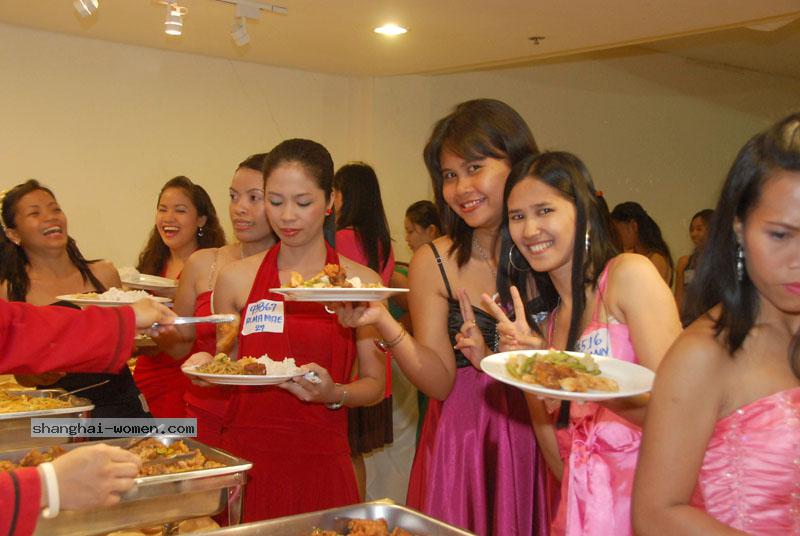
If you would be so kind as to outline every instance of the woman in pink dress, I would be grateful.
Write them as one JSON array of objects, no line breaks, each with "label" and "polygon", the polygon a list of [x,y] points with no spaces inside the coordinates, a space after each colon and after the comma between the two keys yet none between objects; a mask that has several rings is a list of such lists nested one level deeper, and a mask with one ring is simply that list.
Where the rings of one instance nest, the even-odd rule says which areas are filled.
[{"label": "woman in pink dress", "polygon": [[[652,263],[639,254],[616,254],[608,211],[583,163],[571,153],[549,152],[523,160],[512,171],[506,186],[506,221],[502,230],[505,266],[500,268],[514,286],[501,284],[500,291],[505,300],[515,302],[515,324],[486,295],[483,300],[500,321],[501,349],[535,346],[580,351],[636,363],[654,370],[680,331],[678,313],[671,292]],[[561,477],[561,497],[550,534],[614,536],[631,534],[630,501],[646,399],[632,398],[612,402],[550,405],[561,410],[556,418],[540,399],[528,396],[538,443],[552,471]],[[536,337],[524,319],[533,311],[525,311],[519,296],[531,295],[536,288],[543,310],[550,313],[540,332],[543,337]],[[469,316],[458,340],[465,353],[475,352]]]},{"label": "woman in pink dress", "polygon": [[696,319],[672,347],[658,372],[647,419],[634,492],[634,524],[639,534],[768,535],[800,535],[800,285],[800,114],[794,114],[748,141],[738,155],[724,184],[693,288],[687,297],[689,309]]}]

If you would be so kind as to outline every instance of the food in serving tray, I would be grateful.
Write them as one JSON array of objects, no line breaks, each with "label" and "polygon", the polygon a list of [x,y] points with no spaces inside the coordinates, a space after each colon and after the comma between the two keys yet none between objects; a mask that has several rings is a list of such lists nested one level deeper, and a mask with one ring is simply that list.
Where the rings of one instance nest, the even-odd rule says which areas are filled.
[{"label": "food in serving tray", "polygon": [[30,411],[65,408],[74,406],[69,400],[61,398],[41,397],[33,397],[25,395],[15,395],[4,391],[0,391],[0,413],[12,413]]},{"label": "food in serving tray", "polygon": [[572,392],[585,392],[589,390],[612,392],[620,391],[617,382],[612,379],[601,376],[601,371],[595,360],[589,354],[579,357],[558,351],[551,351],[546,353],[529,355],[523,354],[513,354],[507,359],[506,368],[511,376],[524,382],[537,384],[550,389],[561,390]]},{"label": "food in serving tray", "polygon": [[[390,532],[388,528],[388,522],[384,519],[380,518],[375,520],[365,519],[352,519],[347,522],[347,530],[346,534],[350,536],[422,536],[407,531],[397,526]],[[326,530],[315,528],[307,536],[344,536],[343,534],[333,530]]]},{"label": "food in serving tray", "polygon": [[291,272],[289,286],[289,288],[380,288],[379,284],[363,284],[360,278],[356,276],[351,278],[347,278],[346,271],[341,265],[333,264],[327,264],[321,272],[306,281],[299,272]]},{"label": "food in serving tray", "polygon": [[269,356],[265,354],[258,358],[248,357],[244,357],[238,360],[231,360],[225,353],[220,353],[215,356],[213,360],[198,367],[197,372],[208,374],[237,375],[257,375],[286,376],[296,374],[302,374],[303,370],[299,368],[293,358],[285,358],[281,361],[272,360]]},{"label": "food in serving tray", "polygon": [[[168,446],[163,444],[155,439],[149,438],[129,449],[141,458],[143,465],[140,470],[139,476],[154,476],[212,468],[223,467],[221,463],[209,460],[197,449],[191,449],[182,441],[177,441]],[[33,448],[17,463],[6,460],[0,460],[0,470],[11,470],[21,467],[33,467],[45,462],[51,461],[66,452],[59,446],[54,446],[43,452]],[[170,458],[181,456],[178,460],[171,462]],[[182,455],[194,454],[194,456],[186,458]]]}]

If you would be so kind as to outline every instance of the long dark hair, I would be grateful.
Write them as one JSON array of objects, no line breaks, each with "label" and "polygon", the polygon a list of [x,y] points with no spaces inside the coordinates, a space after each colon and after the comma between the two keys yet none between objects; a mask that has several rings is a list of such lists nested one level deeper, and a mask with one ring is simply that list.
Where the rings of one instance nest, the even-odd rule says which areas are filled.
[{"label": "long dark hair", "polygon": [[360,244],[367,256],[368,266],[379,274],[389,261],[391,242],[389,228],[382,201],[377,175],[372,167],[360,161],[342,166],[334,175],[333,186],[342,196],[342,204],[340,212],[337,216],[337,230],[353,228]]},{"label": "long dark hair", "polygon": [[[296,163],[302,166],[307,173],[314,179],[317,185],[324,193],[326,202],[330,200],[333,188],[334,165],[331,155],[324,146],[312,140],[295,138],[286,140],[280,143],[271,150],[265,159],[263,170],[265,189],[267,179],[274,170],[285,164]],[[335,221],[334,214],[327,215],[322,229],[326,241],[335,247]]]},{"label": "long dark hair", "polygon": [[[510,285],[517,286],[522,296],[530,296],[538,292],[537,302],[528,303],[529,324],[538,329],[535,323],[530,322],[530,315],[541,310],[552,312],[559,302],[559,296],[548,274],[524,269],[526,261],[517,248],[513,246],[508,226],[508,199],[514,187],[525,179],[537,180],[554,188],[567,200],[575,206],[576,213],[571,282],[573,305],[567,344],[568,349],[574,348],[580,333],[582,319],[585,308],[585,286],[590,285],[595,289],[603,268],[618,252],[614,242],[614,237],[607,206],[596,190],[591,177],[584,163],[575,155],[565,152],[546,152],[536,156],[531,156],[518,163],[512,170],[505,187],[504,196],[504,217],[501,229],[501,251],[508,252],[501,256],[498,276],[501,280],[498,289],[503,304],[511,305]],[[589,229],[589,246],[587,251],[586,244],[587,229]]]},{"label": "long dark hair", "polygon": [[515,110],[503,102],[492,99],[476,99],[459,104],[452,113],[437,122],[422,153],[432,181],[436,201],[445,231],[453,242],[450,253],[456,252],[456,260],[459,267],[467,263],[471,256],[473,231],[446,203],[443,196],[443,179],[440,161],[442,151],[447,150],[462,158],[475,160],[485,158],[506,159],[511,167],[528,155],[539,153],[538,148],[529,127]]},{"label": "long dark hair", "polygon": [[[203,236],[197,236],[198,249],[222,247],[226,243],[224,231],[221,226],[214,206],[207,191],[184,176],[177,176],[167,181],[159,193],[158,202],[166,189],[177,188],[182,190],[190,199],[198,213],[198,217],[206,216],[206,222],[203,228]],[[163,241],[155,224],[151,231],[147,242],[138,259],[137,270],[143,274],[162,275],[170,255],[170,249]]]},{"label": "long dark hair", "polygon": [[[739,152],[728,174],[717,204],[708,240],[701,256],[697,273],[688,293],[686,311],[688,319],[694,320],[705,314],[717,304],[721,304],[721,314],[715,322],[715,334],[722,337],[731,356],[740,348],[755,323],[759,310],[759,292],[745,271],[740,281],[736,267],[739,244],[733,225],[737,221],[745,224],[751,212],[756,206],[766,183],[779,171],[800,172],[800,112],[787,117],[750,139]],[[790,362],[795,375],[800,377],[800,359],[795,338],[790,353]]]},{"label": "long dark hair", "polygon": [[426,200],[420,200],[410,205],[406,210],[405,215],[414,225],[419,225],[422,229],[426,229],[432,225],[436,228],[437,232],[442,235],[442,225],[439,211],[436,205],[430,201]]},{"label": "long dark hair", "polygon": [[648,254],[658,253],[665,257],[669,265],[670,271],[670,279],[669,283],[671,286],[674,273],[674,262],[669,247],[663,237],[660,229],[658,225],[639,203],[630,201],[617,204],[611,213],[611,218],[616,221],[621,222],[627,222],[636,221],[638,233],[638,240]]},{"label": "long dark hair", "polygon": [[[27,270],[29,260],[24,248],[13,243],[3,232],[0,236],[0,283],[6,282],[9,301],[17,301],[24,302],[30,289],[30,280]],[[0,212],[2,227],[6,229],[16,229],[16,211],[17,205],[21,198],[30,193],[38,190],[46,192],[55,199],[53,192],[48,188],[43,186],[36,180],[30,179],[24,183],[16,186],[10,190],[3,196]],[[68,236],[66,249],[69,258],[72,263],[80,272],[84,282],[90,282],[95,289],[100,292],[107,290],[101,282],[95,277],[90,268],[91,264],[98,261],[85,259],[73,238]]]}]

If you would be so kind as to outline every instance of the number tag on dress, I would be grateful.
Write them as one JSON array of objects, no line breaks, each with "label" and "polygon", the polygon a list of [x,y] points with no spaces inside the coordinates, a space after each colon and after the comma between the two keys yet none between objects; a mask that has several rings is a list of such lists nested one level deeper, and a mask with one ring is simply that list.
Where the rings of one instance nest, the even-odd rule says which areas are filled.
[{"label": "number tag on dress", "polygon": [[607,327],[603,327],[592,331],[580,338],[576,344],[576,351],[601,356],[608,356],[610,347],[609,338],[609,333]]},{"label": "number tag on dress", "polygon": [[247,306],[247,310],[242,327],[241,334],[244,336],[255,333],[269,332],[270,333],[283,333],[284,329],[284,302],[264,299],[257,302],[252,303]]}]

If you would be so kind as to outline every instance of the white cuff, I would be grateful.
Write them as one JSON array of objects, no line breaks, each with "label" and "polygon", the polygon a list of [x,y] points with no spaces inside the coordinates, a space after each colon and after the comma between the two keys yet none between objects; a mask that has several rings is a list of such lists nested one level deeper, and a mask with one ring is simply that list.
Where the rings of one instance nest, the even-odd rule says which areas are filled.
[{"label": "white cuff", "polygon": [[42,510],[42,516],[47,519],[55,518],[59,514],[60,508],[60,500],[57,476],[53,466],[51,462],[46,462],[39,465],[40,473],[44,478],[47,494],[47,504],[49,505]]}]

